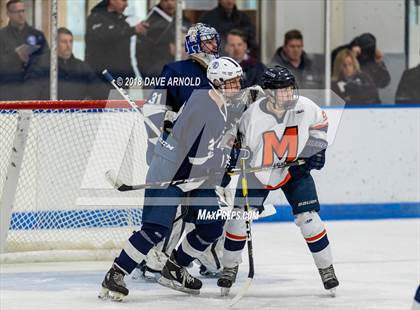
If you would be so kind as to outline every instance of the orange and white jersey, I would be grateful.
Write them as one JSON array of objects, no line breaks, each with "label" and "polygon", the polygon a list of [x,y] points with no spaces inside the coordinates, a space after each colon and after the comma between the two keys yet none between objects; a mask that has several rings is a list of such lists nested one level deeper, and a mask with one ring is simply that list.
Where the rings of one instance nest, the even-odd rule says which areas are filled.
[{"label": "orange and white jersey", "polygon": [[[277,163],[287,161],[293,161],[298,158],[310,137],[318,139],[327,140],[328,119],[324,111],[311,100],[308,98],[300,96],[298,101],[294,109],[287,110],[281,119],[267,110],[266,106],[267,102],[267,98],[261,98],[251,105],[241,118],[239,126],[239,131],[242,136],[242,147],[248,147],[251,151],[250,167],[272,166]],[[284,185],[291,177],[287,168],[262,171],[255,173],[260,182],[268,189],[276,189]]]}]

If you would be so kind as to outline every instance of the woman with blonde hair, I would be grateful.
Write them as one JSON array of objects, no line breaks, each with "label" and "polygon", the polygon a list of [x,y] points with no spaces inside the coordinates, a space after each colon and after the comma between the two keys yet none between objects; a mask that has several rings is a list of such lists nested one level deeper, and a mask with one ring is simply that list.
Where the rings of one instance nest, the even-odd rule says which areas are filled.
[{"label": "woman with blonde hair", "polygon": [[381,103],[376,85],[369,76],[361,71],[359,63],[350,49],[343,49],[337,54],[334,63],[332,78],[332,90],[341,97],[345,101],[346,105],[356,105],[377,104]]}]

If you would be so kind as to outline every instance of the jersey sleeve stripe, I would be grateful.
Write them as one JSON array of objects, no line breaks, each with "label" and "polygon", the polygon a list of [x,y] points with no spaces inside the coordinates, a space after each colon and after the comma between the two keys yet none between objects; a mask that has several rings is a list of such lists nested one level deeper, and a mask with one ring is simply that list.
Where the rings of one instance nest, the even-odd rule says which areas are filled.
[{"label": "jersey sleeve stripe", "polygon": [[327,127],[328,127],[328,121],[326,121],[321,123],[310,127],[310,129],[321,129]]}]

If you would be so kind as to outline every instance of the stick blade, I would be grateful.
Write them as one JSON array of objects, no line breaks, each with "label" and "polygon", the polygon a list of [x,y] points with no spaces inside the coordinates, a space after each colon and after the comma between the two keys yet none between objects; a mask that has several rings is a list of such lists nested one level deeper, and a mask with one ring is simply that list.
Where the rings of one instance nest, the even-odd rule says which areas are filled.
[{"label": "stick blade", "polygon": [[230,308],[236,305],[246,293],[251,285],[253,279],[251,278],[247,278],[246,282],[244,284],[241,288],[239,292],[228,302],[228,307]]},{"label": "stick blade", "polygon": [[106,179],[110,185],[111,184],[115,189],[119,189],[122,185],[122,183],[117,177],[117,175],[115,171],[113,170],[108,170],[105,174]]}]

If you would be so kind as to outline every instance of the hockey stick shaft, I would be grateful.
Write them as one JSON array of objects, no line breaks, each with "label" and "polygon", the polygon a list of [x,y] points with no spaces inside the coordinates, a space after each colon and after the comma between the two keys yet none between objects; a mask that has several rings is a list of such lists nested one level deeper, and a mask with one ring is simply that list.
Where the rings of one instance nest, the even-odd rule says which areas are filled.
[{"label": "hockey stick shaft", "polygon": [[[254,269],[253,246],[252,239],[251,224],[251,220],[247,216],[245,222],[246,227],[247,241],[248,257],[249,267],[247,280],[241,289],[230,302],[229,306],[235,305],[245,294],[248,290],[250,286],[253,279],[255,270]],[[248,187],[246,163],[246,159],[242,157],[241,161],[242,189],[242,194],[245,200],[245,204],[244,208],[246,213],[250,213],[250,208],[248,196]]]},{"label": "hockey stick shaft", "polygon": [[129,104],[133,109],[141,115],[142,119],[145,123],[157,136],[161,136],[161,132],[151,120],[144,116],[143,112],[142,112],[136,104],[129,96],[126,91],[117,85],[114,78],[109,72],[109,71],[105,69],[102,73],[104,76],[111,84],[120,94]]},{"label": "hockey stick shaft", "polygon": [[[112,186],[116,189],[123,192],[128,191],[140,190],[144,189],[153,188],[164,188],[170,185],[175,185],[187,183],[191,183],[203,181],[207,180],[215,176],[221,176],[225,174],[225,172],[216,173],[212,175],[205,176],[186,179],[152,182],[143,184],[133,185],[129,185],[119,180],[113,171],[110,170],[105,173],[107,179]],[[243,172],[248,173],[252,173],[274,169],[278,169],[283,168],[305,164],[305,160],[298,160],[294,162],[285,162],[276,164],[272,166],[266,167],[247,168]],[[233,169],[226,173],[230,176],[234,176],[242,173],[241,169]]]}]

